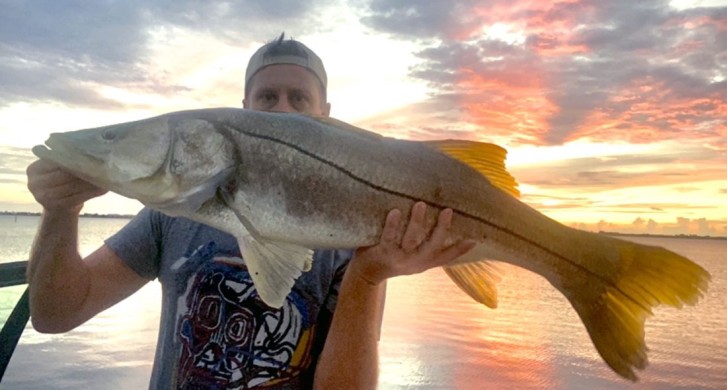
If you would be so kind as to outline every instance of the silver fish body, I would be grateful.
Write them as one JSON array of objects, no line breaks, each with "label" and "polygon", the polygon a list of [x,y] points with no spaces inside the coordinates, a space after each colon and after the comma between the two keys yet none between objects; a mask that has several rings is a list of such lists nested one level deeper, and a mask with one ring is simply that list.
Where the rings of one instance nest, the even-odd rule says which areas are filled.
[{"label": "silver fish body", "polygon": [[504,169],[504,150],[496,146],[463,141],[425,143],[387,138],[338,121],[292,114],[258,112],[239,109],[208,109],[173,113],[150,119],[100,128],[52,135],[47,143],[51,150],[39,145],[33,150],[39,157],[49,159],[97,185],[141,201],[148,206],[174,216],[184,216],[235,235],[261,299],[279,308],[296,278],[310,266],[312,248],[352,248],[376,244],[387,212],[395,208],[408,212],[416,201],[428,203],[427,225],[434,226],[438,211],[449,207],[454,211],[451,231],[454,239],[475,239],[477,247],[446,270],[455,283],[476,300],[494,308],[496,304],[495,276],[487,262],[491,259],[512,263],[540,274],[567,297],[583,321],[599,353],[614,370],[628,379],[636,380],[634,369],[643,369],[647,364],[642,323],[656,304],[692,304],[706,291],[709,274],[694,262],[661,248],[649,247],[566,227],[516,199],[515,182]]}]

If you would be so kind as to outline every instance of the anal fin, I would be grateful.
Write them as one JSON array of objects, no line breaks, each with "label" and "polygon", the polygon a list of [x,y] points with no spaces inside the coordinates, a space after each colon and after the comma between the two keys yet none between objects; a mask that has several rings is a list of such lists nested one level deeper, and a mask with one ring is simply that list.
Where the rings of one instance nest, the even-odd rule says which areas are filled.
[{"label": "anal fin", "polygon": [[493,264],[489,261],[478,261],[480,262],[462,263],[458,263],[453,265],[443,266],[444,270],[457,286],[478,302],[483,304],[493,309],[497,307],[497,292],[496,285],[500,280],[499,273]]}]

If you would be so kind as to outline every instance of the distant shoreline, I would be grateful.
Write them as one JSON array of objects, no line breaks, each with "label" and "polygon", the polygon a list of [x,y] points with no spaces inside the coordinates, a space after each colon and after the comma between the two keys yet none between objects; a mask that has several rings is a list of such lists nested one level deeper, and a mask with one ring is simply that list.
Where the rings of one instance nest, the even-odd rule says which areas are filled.
[{"label": "distant shoreline", "polygon": [[[599,231],[598,234],[613,236],[647,237],[662,238],[677,238],[696,239],[719,240],[727,240],[727,237],[723,236],[706,236],[683,234],[673,235],[642,233],[624,233],[604,231]],[[134,217],[134,215],[122,214],[88,214],[84,213],[79,217],[86,218],[97,218],[120,219],[130,219]],[[0,215],[21,216],[40,216],[40,213],[34,212],[22,212],[0,211]]]},{"label": "distant shoreline", "polygon": [[[134,215],[122,214],[102,214],[88,213],[84,213],[79,216],[82,218],[95,218],[118,219],[130,219],[134,217]],[[0,215],[17,216],[40,216],[41,214],[37,212],[18,212],[4,211],[0,211]]]},{"label": "distant shoreline", "polygon": [[688,234],[669,235],[663,234],[637,233],[623,233],[615,232],[599,231],[598,234],[613,236],[641,237],[664,238],[676,238],[695,239],[718,240],[727,240],[727,237],[723,236],[704,236]]}]

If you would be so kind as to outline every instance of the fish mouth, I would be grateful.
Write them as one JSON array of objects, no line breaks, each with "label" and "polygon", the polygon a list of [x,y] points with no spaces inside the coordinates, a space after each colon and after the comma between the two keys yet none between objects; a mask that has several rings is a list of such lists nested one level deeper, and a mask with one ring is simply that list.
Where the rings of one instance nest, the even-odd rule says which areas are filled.
[{"label": "fish mouth", "polygon": [[37,145],[32,148],[32,153],[39,158],[53,163],[68,171],[78,177],[91,182],[97,182],[93,176],[94,167],[104,164],[103,160],[86,152],[76,147],[70,142],[59,134],[53,134],[45,141],[45,145]]},{"label": "fish mouth", "polygon": [[[133,197],[136,195],[124,190],[123,186],[108,177],[105,167],[107,166],[106,160],[102,157],[98,155],[94,155],[94,150],[81,146],[77,145],[73,138],[66,137],[64,133],[54,133],[45,141],[45,145],[37,145],[32,148],[32,152],[41,159],[51,162],[67,172],[85,181],[98,187],[113,191],[125,196]],[[104,153],[100,150],[98,154]]]},{"label": "fish mouth", "polygon": [[62,133],[54,133],[45,141],[45,145],[37,145],[32,148],[32,152],[39,158],[50,160],[59,164],[70,168],[75,165],[74,162],[80,162],[79,160],[87,159],[95,163],[100,163],[102,159],[97,156],[90,154],[88,150],[84,150],[76,147],[68,137],[64,137]]}]

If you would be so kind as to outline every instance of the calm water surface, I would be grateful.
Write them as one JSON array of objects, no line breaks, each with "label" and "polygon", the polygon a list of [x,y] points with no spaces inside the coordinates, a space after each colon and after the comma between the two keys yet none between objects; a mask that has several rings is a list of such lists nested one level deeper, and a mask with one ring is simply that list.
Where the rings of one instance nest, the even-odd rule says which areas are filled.
[{"label": "calm water surface", "polygon": [[[476,304],[458,290],[440,270],[432,270],[421,275],[393,279],[389,284],[380,350],[381,370],[380,389],[725,389],[727,384],[727,240],[632,238],[636,242],[664,246],[692,258],[710,271],[713,279],[709,292],[699,305],[681,310],[659,307],[645,325],[650,365],[642,374],[639,384],[632,384],[615,375],[599,357],[579,319],[564,297],[537,275],[513,267],[503,266],[503,280],[499,286],[499,309],[491,310]],[[147,387],[158,326],[160,291],[158,283],[151,283],[138,293],[71,332],[61,335],[41,335],[28,326],[12,359],[0,388],[19,389],[51,388],[56,389],[138,389]],[[25,259],[37,224],[37,218],[0,216],[0,262]],[[93,250],[108,236],[125,224],[126,220],[100,219],[81,219],[81,251],[85,254]],[[0,324],[4,322],[25,287],[0,289]]]}]

